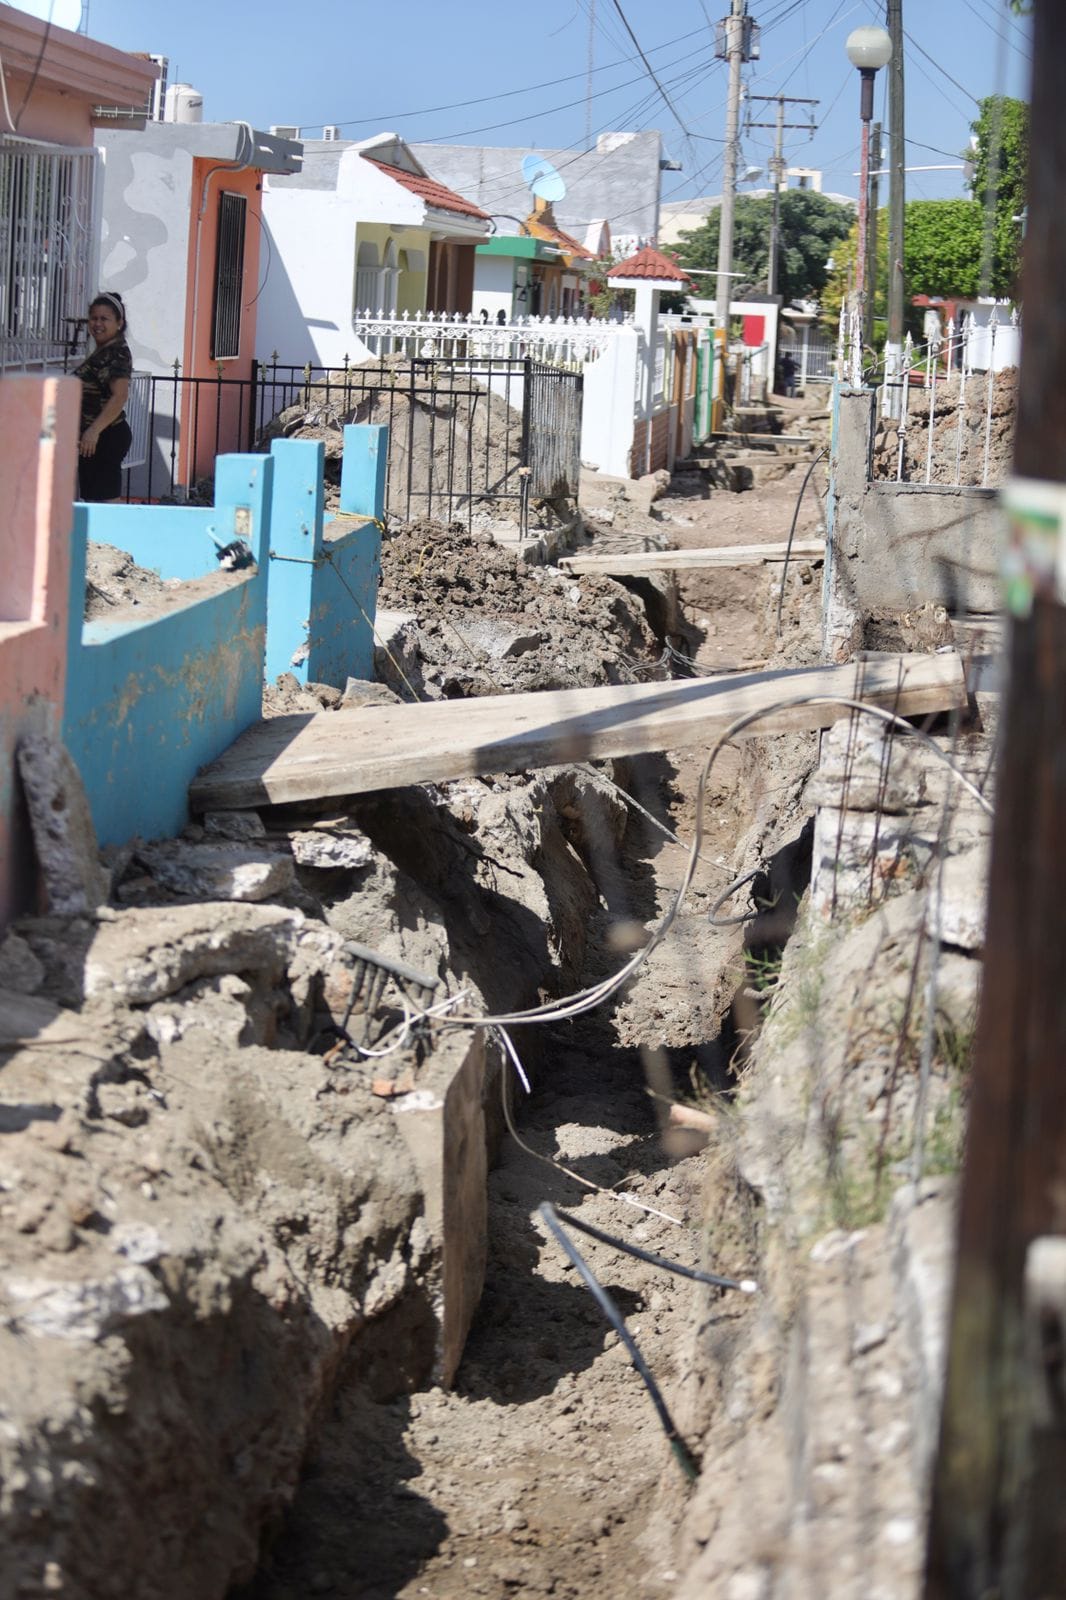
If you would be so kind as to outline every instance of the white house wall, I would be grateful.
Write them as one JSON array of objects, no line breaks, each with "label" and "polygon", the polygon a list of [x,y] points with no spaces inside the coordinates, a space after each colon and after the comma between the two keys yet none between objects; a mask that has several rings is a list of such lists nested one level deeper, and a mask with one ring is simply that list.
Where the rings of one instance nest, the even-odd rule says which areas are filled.
[{"label": "white house wall", "polygon": [[275,190],[265,185],[263,197],[264,227],[271,254],[258,309],[256,353],[260,362],[269,362],[275,350],[282,364],[340,365],[346,353],[354,356],[352,324],[355,260],[355,225],[350,205],[330,191],[284,188]]},{"label": "white house wall", "polygon": [[184,359],[188,284],[188,259],[193,155],[178,142],[148,151],[139,132],[107,132],[103,145],[103,191],[101,217],[100,287],[120,293],[127,309],[129,342],[135,368],[158,373],[172,373],[174,361]]},{"label": "white house wall", "polygon": [[498,311],[503,310],[508,321],[511,319],[514,287],[514,257],[475,256],[472,314],[477,318],[484,309],[491,323],[495,323]]},{"label": "white house wall", "polygon": [[263,197],[264,224],[271,248],[271,259],[259,305],[256,344],[257,358],[265,363],[276,350],[281,363],[340,366],[346,355],[356,362],[368,353],[353,331],[356,228],[360,222],[391,226],[399,249],[404,247],[404,229],[424,226],[425,204],[351,149],[319,155],[313,148],[307,155],[303,172],[297,176],[265,179]]}]

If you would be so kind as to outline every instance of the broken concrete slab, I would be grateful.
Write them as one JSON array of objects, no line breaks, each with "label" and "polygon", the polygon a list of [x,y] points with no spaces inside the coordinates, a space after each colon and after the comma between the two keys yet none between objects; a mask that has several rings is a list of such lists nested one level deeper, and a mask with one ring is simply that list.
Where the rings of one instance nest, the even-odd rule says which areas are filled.
[{"label": "broken concrete slab", "polygon": [[494,619],[474,617],[464,622],[463,637],[473,649],[491,660],[511,659],[538,648],[545,642],[545,634],[534,629],[520,629]]},{"label": "broken concrete slab", "polygon": [[920,756],[901,738],[895,737],[880,724],[872,726],[868,718],[856,723],[838,722],[823,738],[820,766],[805,790],[805,803],[817,806],[844,807],[848,810],[903,815],[922,803],[926,792],[926,776]]},{"label": "broken concrete slab", "polygon": [[942,943],[967,951],[981,951],[984,946],[987,906],[989,854],[986,847],[947,857],[931,885],[926,917],[926,931],[932,936],[938,936]]},{"label": "broken concrete slab", "polygon": [[271,982],[279,982],[305,942],[318,946],[331,939],[339,949],[343,941],[330,930],[309,921],[302,913],[271,905],[202,902],[158,908],[137,908],[116,912],[96,928],[84,958],[83,985],[86,999],[105,995],[127,1005],[149,1005],[202,978],[234,973],[254,973]]},{"label": "broken concrete slab", "polygon": [[302,867],[324,870],[357,869],[368,865],[374,857],[374,850],[368,838],[356,829],[351,828],[342,833],[334,833],[319,829],[296,831],[286,835],[286,841],[296,863]]},{"label": "broken concrete slab", "polygon": [[[375,617],[374,671],[377,678],[402,700],[422,697],[424,689],[417,617],[411,613],[379,607]],[[350,700],[346,689],[345,704],[362,704],[364,700]]]},{"label": "broken concrete slab", "polygon": [[98,845],[87,796],[77,767],[62,742],[45,734],[25,735],[18,745],[17,758],[48,908],[53,914],[77,916],[91,912],[108,900],[109,876],[100,863]]},{"label": "broken concrete slab", "polygon": [[137,852],[138,858],[158,884],[173,893],[203,899],[245,902],[258,902],[284,893],[294,883],[294,867],[290,858],[264,849],[227,841],[192,844],[172,839],[140,847]]},{"label": "broken concrete slab", "polygon": [[237,842],[247,842],[265,837],[266,829],[257,811],[248,810],[231,812],[209,813],[203,818],[202,827],[205,835]]}]

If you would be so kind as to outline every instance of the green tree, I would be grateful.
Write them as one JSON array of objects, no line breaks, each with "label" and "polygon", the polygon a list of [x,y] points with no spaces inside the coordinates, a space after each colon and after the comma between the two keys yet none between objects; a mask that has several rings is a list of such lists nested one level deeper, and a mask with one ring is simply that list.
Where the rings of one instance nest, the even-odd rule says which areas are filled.
[{"label": "green tree", "polygon": [[[905,208],[904,234],[905,248],[904,274],[907,297],[920,294],[949,298],[973,298],[979,293],[984,212],[976,200],[909,201]],[[822,317],[836,325],[841,306],[853,283],[857,241],[857,227],[853,227],[848,238],[834,250],[834,270],[821,300]],[[887,298],[888,255],[887,248],[887,209],[878,213],[877,281],[875,291],[875,316],[884,315]]]},{"label": "green tree", "polygon": [[[809,190],[792,189],[780,193],[779,220],[778,291],[787,302],[819,296],[827,280],[826,263],[838,241],[846,238],[852,222],[853,210]],[[772,196],[737,196],[734,219],[733,271],[743,275],[733,279],[732,298],[766,290],[769,245],[773,207]],[[681,267],[715,270],[717,266],[720,215],[716,207],[699,227],[681,235],[676,254]]]},{"label": "green tree", "polygon": [[980,251],[980,291],[1008,298],[1017,293],[1020,260],[1021,228],[1020,218],[1026,205],[1029,151],[1029,107],[1022,101],[995,94],[979,101],[979,116],[971,126],[976,139],[970,188],[984,220]]},{"label": "green tree", "polygon": [[983,218],[981,206],[972,200],[912,201],[905,206],[904,238],[905,249],[904,272],[907,293],[957,298],[973,298],[979,293]]},{"label": "green tree", "polygon": [[[857,260],[858,224],[856,219],[852,223],[847,237],[834,246],[832,257],[833,267],[820,298],[821,317],[837,327],[842,306],[853,286]],[[877,226],[877,279],[875,287],[874,317],[882,317],[886,314],[887,292],[887,262],[888,212],[885,208],[878,211]]]}]

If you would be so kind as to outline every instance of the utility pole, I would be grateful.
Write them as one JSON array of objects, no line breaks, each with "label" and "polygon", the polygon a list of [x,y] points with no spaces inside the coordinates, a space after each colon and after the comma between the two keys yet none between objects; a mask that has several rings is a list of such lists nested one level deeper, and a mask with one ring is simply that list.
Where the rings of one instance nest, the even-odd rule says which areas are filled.
[{"label": "utility pole", "polygon": [[889,415],[899,417],[902,403],[901,382],[904,333],[904,228],[905,184],[904,47],[902,0],[886,0],[886,26],[892,42],[892,55],[889,64],[890,183],[889,192],[887,332],[885,371],[885,391],[886,409]]},{"label": "utility pole", "polygon": [[775,128],[775,152],[769,163],[773,184],[773,212],[768,254],[767,291],[770,296],[776,295],[780,252],[780,230],[779,225],[780,193],[785,181],[786,166],[783,150],[785,129],[800,129],[810,134],[813,130],[813,122],[791,124],[784,121],[786,104],[818,106],[818,99],[791,97],[779,94],[775,96],[750,95],[751,102],[776,103],[777,109],[774,122],[747,121],[747,128]]},{"label": "utility pole", "polygon": [[882,145],[882,123],[873,124],[871,139],[871,161],[870,194],[866,264],[867,279],[865,296],[866,312],[866,326],[863,337],[866,345],[872,347],[874,342],[874,329],[877,286],[878,225],[879,207],[879,181],[883,156]]},{"label": "utility pole", "polygon": [[732,0],[730,16],[725,20],[725,56],[729,71],[723,166],[723,185],[719,218],[720,224],[715,316],[717,330],[727,330],[730,299],[739,120],[741,93],[741,69],[744,59],[744,23],[746,16],[746,0]]},{"label": "utility pole", "polygon": [[1066,9],[1059,0],[1037,0],[1033,33],[1030,166],[1023,284],[1027,324],[1034,331],[1022,348],[1014,454],[1015,480],[1007,496],[1014,554],[1035,595],[1030,615],[1016,606],[1001,723],[1004,735],[997,788],[982,995],[977,1031],[939,1453],[935,1469],[924,1594],[927,1600],[1038,1600],[1062,1595],[1066,1562],[1066,996],[1062,958],[1066,945],[1066,866],[1061,833],[1066,807],[1066,567],[1066,320],[1061,293],[1066,271],[1066,216],[1058,177],[1066,168]]},{"label": "utility pole", "polygon": [[733,240],[742,64],[758,52],[754,44],[757,28],[747,14],[747,0],[731,0],[730,15],[719,24],[716,55],[728,63],[728,86],[723,164],[723,184],[719,218],[720,226],[715,305],[715,328],[714,397],[712,405],[712,430],[719,429],[724,398],[733,256]]}]

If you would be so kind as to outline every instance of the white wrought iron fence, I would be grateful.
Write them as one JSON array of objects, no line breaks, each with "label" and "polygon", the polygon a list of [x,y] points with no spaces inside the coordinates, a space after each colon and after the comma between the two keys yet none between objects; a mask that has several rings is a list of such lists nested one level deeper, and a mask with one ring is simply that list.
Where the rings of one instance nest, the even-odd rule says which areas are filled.
[{"label": "white wrought iron fence", "polygon": [[375,357],[399,356],[409,359],[476,359],[511,360],[528,357],[547,364],[576,368],[596,359],[617,334],[620,323],[564,317],[529,317],[498,324],[475,315],[417,312],[391,314],[367,310],[354,316],[353,331]]},{"label": "white wrought iron fence", "polygon": [[837,370],[852,387],[876,387],[879,420],[873,465],[873,475],[895,481],[987,488],[999,480],[1010,452],[1014,424],[1016,367],[1021,329],[1017,309],[1002,318],[994,305],[986,323],[978,323],[970,312],[948,323],[942,334],[917,344],[909,334],[894,363],[887,347],[882,362],[862,342],[854,307],[842,314],[837,351]]},{"label": "white wrought iron fence", "polygon": [[0,371],[60,366],[73,343],[91,297],[96,231],[94,218],[96,153],[3,134],[0,138]]}]

